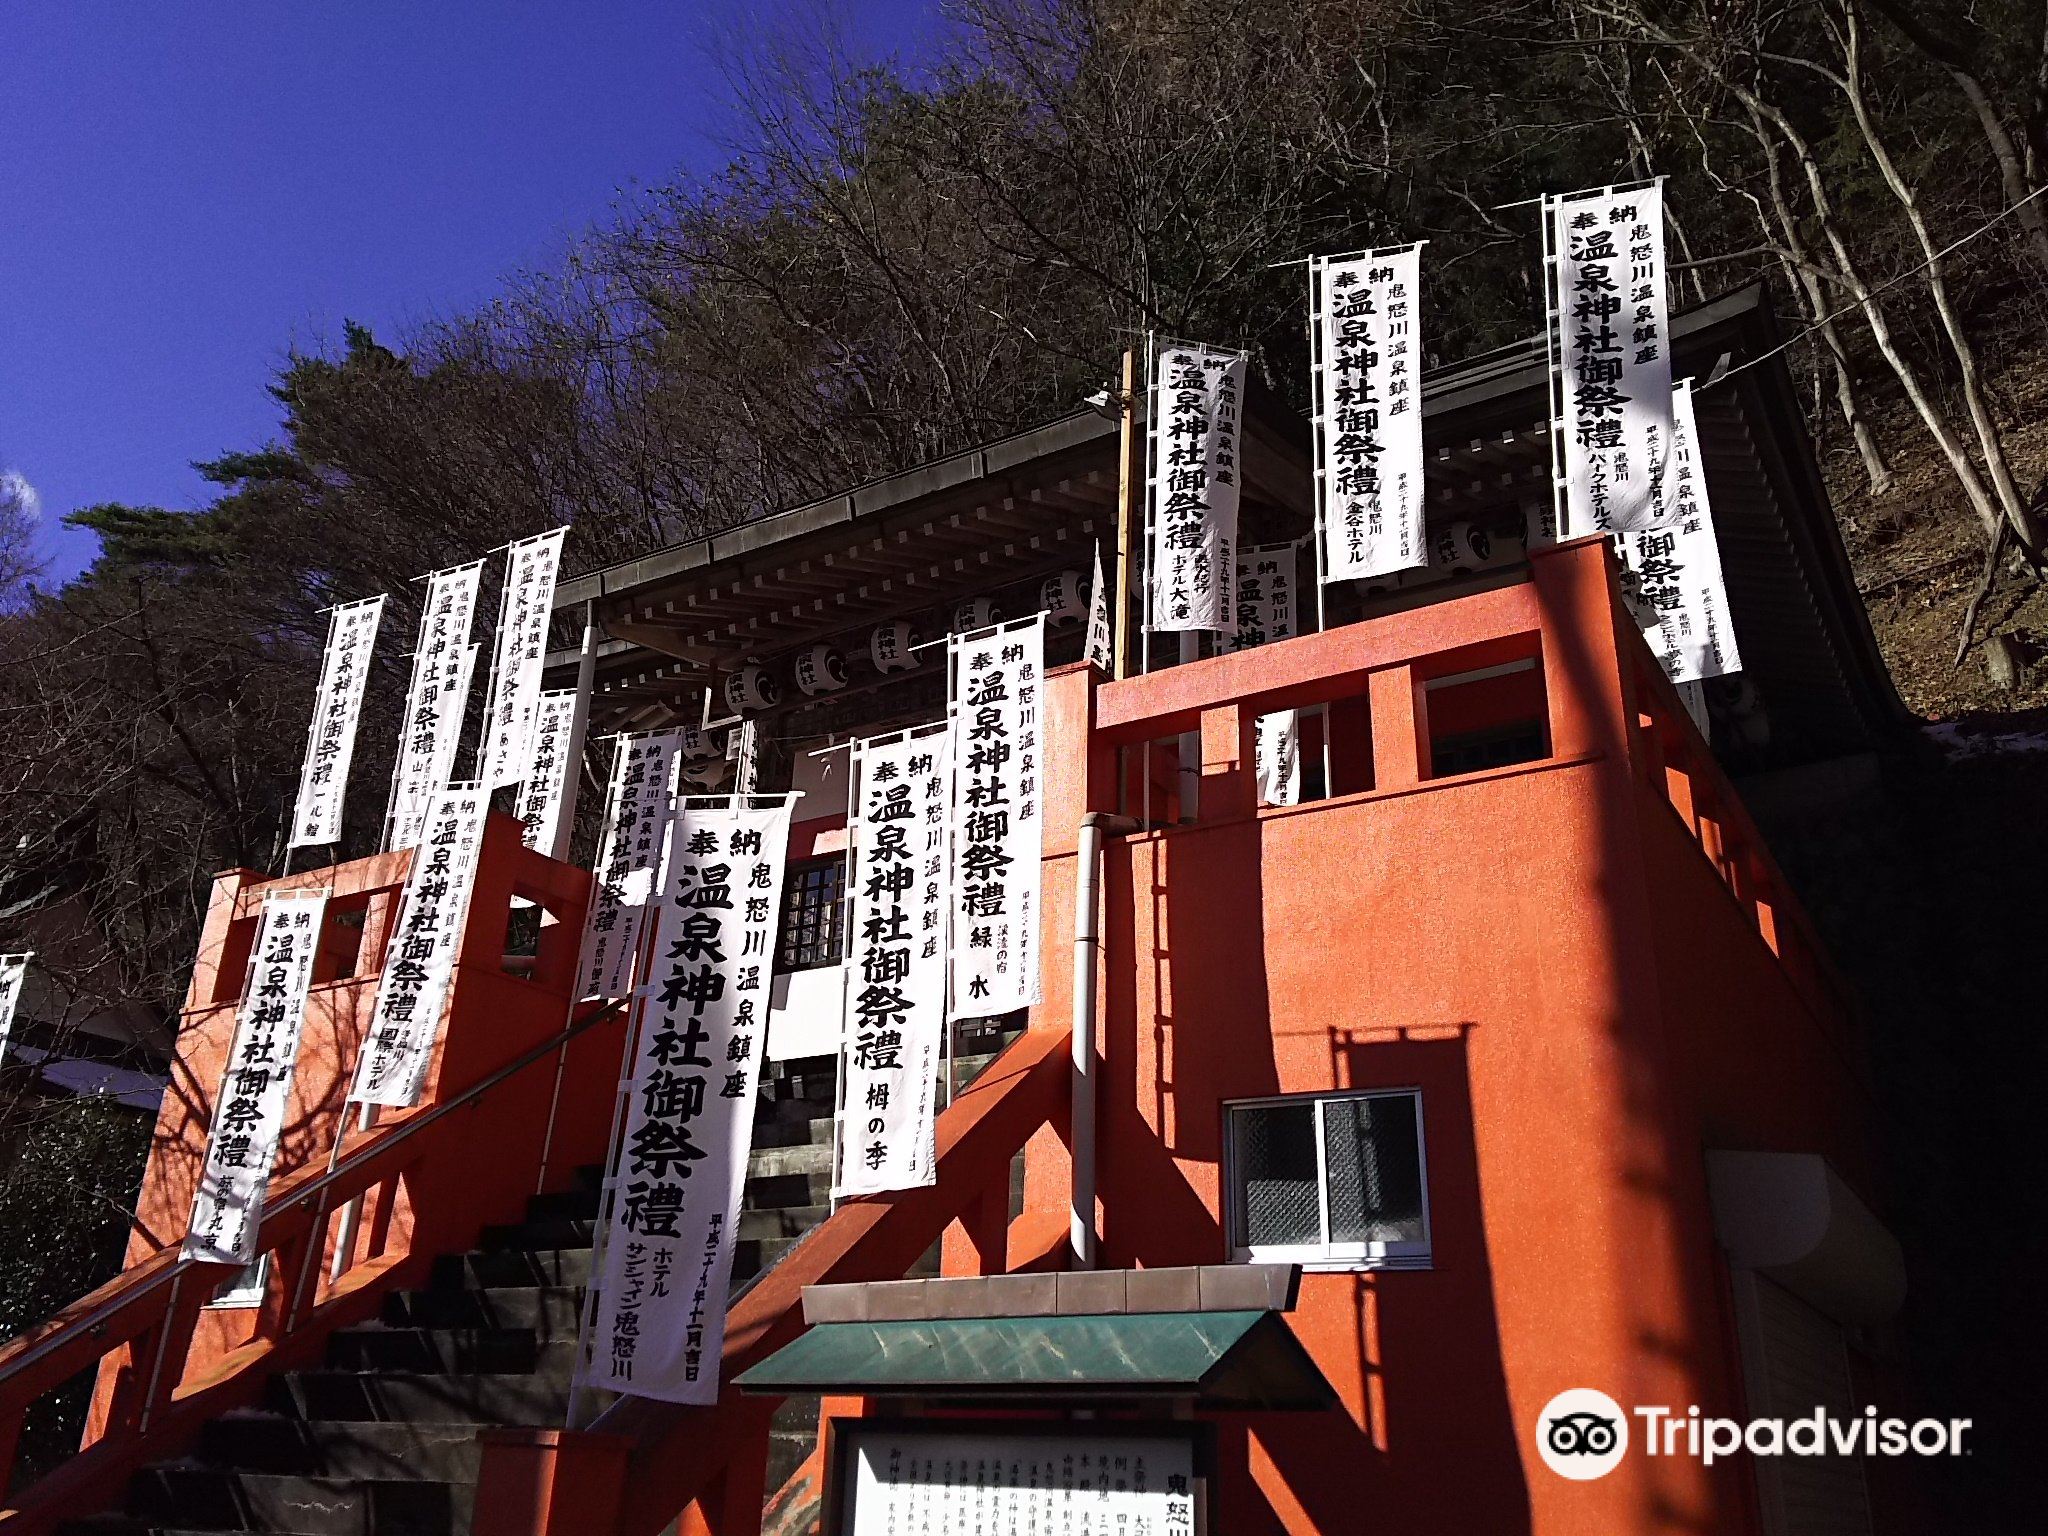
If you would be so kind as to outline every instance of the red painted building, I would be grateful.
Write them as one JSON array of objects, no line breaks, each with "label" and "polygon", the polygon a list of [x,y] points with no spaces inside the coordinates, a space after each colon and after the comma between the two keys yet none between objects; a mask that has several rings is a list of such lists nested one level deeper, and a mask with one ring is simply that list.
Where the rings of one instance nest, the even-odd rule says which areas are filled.
[{"label": "red painted building", "polygon": [[[803,787],[748,1200],[718,1408],[623,1400],[571,1431],[561,1381],[588,1261],[589,1221],[622,1028],[615,1012],[570,1009],[566,958],[588,878],[494,833],[429,1101],[336,1143],[339,1095],[374,988],[403,854],[292,878],[336,889],[296,1122],[262,1228],[271,1268],[244,1281],[255,1307],[202,1310],[225,1276],[171,1264],[263,882],[239,873],[218,888],[127,1274],[0,1356],[0,1411],[99,1363],[92,1444],[14,1504],[4,1528],[37,1532],[95,1507],[235,1529],[464,1529],[486,1532],[816,1529],[843,1509],[838,1446],[869,1420],[997,1418],[1096,1431],[1166,1419],[1200,1435],[1206,1528],[1216,1531],[1822,1532],[1913,1528],[1909,1461],[1630,1453],[1597,1481],[1560,1477],[1538,1452],[1538,1416],[1566,1388],[1729,1419],[1896,1406],[1905,1390],[1879,1364],[1902,1284],[1884,1213],[1856,1013],[1743,803],[1840,772],[1883,737],[1898,713],[1848,577],[1784,374],[1768,361],[1700,399],[1703,452],[1747,672],[1708,691],[1705,736],[1640,639],[1603,542],[1546,543],[1541,348],[1489,357],[1429,381],[1432,533],[1479,527],[1496,553],[1387,590],[1337,592],[1319,633],[1111,678],[1079,659],[1080,625],[1055,627],[1049,685],[1042,1006],[959,1030],[935,1188],[824,1207],[840,955],[833,743],[938,716],[943,668],[869,665],[870,631],[907,620],[933,635],[976,599],[1025,613],[1101,539],[1114,580],[1124,447],[1114,415],[1085,410],[1036,432],[563,585],[559,609],[595,620],[596,729],[709,722],[745,788]],[[1169,1330],[1273,1263],[1301,1270],[1263,1322],[1257,1362],[1328,1395],[1290,1408],[1181,1382],[986,1399],[985,1381],[805,1377],[822,1402],[732,1385],[830,1328],[1015,1326],[1056,1339],[1071,1319]],[[1307,519],[1306,431],[1274,401],[1252,398],[1245,543],[1296,537]],[[852,657],[843,686],[723,717],[723,678],[827,644]],[[1680,371],[1768,354],[1769,319],[1743,297],[1679,320]],[[1258,716],[1300,710],[1306,782],[1299,805],[1262,805],[1251,760]],[[986,1289],[807,1290],[931,1273],[1037,1276]],[[521,957],[513,897],[538,901],[554,919]],[[1075,911],[1084,875],[1097,886],[1093,936]],[[343,1210],[360,1194],[366,1214],[338,1255]]]}]

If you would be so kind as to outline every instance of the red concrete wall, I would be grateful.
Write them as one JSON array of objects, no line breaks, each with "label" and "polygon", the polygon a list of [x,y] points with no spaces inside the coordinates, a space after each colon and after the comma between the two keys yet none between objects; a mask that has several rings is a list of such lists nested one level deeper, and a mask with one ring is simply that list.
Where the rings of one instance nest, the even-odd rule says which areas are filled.
[{"label": "red concrete wall", "polygon": [[[1309,1274],[1291,1322],[1345,1402],[1339,1415],[1270,1414],[1226,1422],[1217,1529],[1236,1532],[1362,1530],[1375,1508],[1406,1533],[1740,1531],[1755,1528],[1748,1466],[1632,1455],[1607,1479],[1579,1484],[1552,1475],[1535,1454],[1530,1430],[1547,1399],[1569,1386],[1598,1386],[1622,1402],[1743,1415],[1724,1274],[1713,1240],[1702,1155],[1709,1146],[1817,1151],[1868,1193],[1865,1109],[1846,1020],[1816,1015],[1682,821],[1632,760],[1637,706],[1602,552],[1581,544],[1540,560],[1535,590],[1553,759],[1431,782],[1418,754],[1435,724],[1411,679],[1396,639],[1342,640],[1364,661],[1378,789],[1298,808],[1254,812],[1245,791],[1241,722],[1270,701],[1204,712],[1201,823],[1113,842],[1106,861],[1099,1192],[1105,1267],[1222,1262],[1229,1257],[1221,1207],[1225,1100],[1368,1087],[1421,1088],[1434,1257],[1429,1270]],[[1115,804],[1100,735],[1090,775],[1056,745],[1049,758],[1076,766],[1048,800],[1046,1023],[1067,1017],[1073,826],[1081,810]],[[1204,685],[1195,668],[1118,686],[1117,730],[1157,736],[1132,690],[1156,688],[1178,729]],[[1302,671],[1276,648],[1220,659],[1240,697]],[[1065,1206],[1065,1157],[1039,1141],[1026,1183],[1033,1214]],[[1108,696],[1079,671],[1053,680],[1057,741]],[[1427,649],[1434,629],[1469,649],[1453,615],[1423,615],[1409,650]]]},{"label": "red concrete wall", "polygon": [[[270,882],[239,869],[217,877],[180,1026],[170,1087],[161,1104],[124,1265],[129,1269],[184,1238],[263,901],[272,893],[331,890],[286,1123],[271,1183],[309,1167],[324,1166],[345,1122],[353,1128],[356,1111],[344,1102],[372,1014],[389,931],[411,854],[400,851]],[[421,1105],[441,1103],[565,1026],[589,874],[523,848],[516,819],[494,814],[487,828],[446,1021]],[[575,1165],[602,1156],[622,1032],[600,1028],[578,1039],[566,1060],[548,1172],[550,1186],[562,1186]],[[211,1310],[198,1319],[184,1379],[203,1381],[224,1358],[274,1325],[286,1280],[273,1263],[266,1306]],[[405,1183],[368,1208],[361,1241],[386,1251],[404,1251],[413,1229],[415,1184]],[[514,898],[535,902],[549,915],[536,956],[508,970],[504,951]],[[108,1357],[87,1423],[86,1444],[100,1435],[123,1357]],[[553,1073],[529,1072],[518,1092],[540,1091],[539,1116],[548,1115]],[[517,1200],[475,1210],[473,1227],[517,1216]],[[337,1223],[330,1220],[318,1294],[323,1294]],[[463,1169],[447,1167],[445,1188],[463,1188]],[[360,930],[339,921],[351,909],[365,914]],[[493,1181],[475,1177],[469,1187],[488,1190]],[[521,1174],[530,1189],[539,1167]]]}]

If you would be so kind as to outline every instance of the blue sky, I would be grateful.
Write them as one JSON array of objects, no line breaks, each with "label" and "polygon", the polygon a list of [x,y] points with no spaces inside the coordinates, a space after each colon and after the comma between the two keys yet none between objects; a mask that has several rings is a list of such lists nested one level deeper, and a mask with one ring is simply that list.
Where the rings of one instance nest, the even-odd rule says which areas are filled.
[{"label": "blue sky", "polygon": [[[350,317],[384,334],[485,300],[508,273],[548,264],[575,233],[604,218],[626,190],[723,163],[737,121],[716,58],[765,24],[814,25],[815,0],[558,0],[554,4],[441,0],[146,5],[78,0],[8,0],[0,27],[0,474],[19,474],[38,494],[55,577],[89,562],[93,540],[57,525],[63,513],[107,500],[195,508],[209,492],[189,463],[270,438],[278,417],[264,387],[288,350],[332,344]],[[936,35],[936,0],[830,0],[836,26],[865,52],[915,56]]]}]

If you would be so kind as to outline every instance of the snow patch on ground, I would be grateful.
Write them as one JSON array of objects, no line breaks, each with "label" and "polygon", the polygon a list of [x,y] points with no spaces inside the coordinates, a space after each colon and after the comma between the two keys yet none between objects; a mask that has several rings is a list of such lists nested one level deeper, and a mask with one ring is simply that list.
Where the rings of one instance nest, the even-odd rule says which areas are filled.
[{"label": "snow patch on ground", "polygon": [[1925,735],[1939,747],[1951,761],[2002,755],[2048,753],[2048,730],[2032,731],[1970,731],[1955,722],[1936,722],[1925,727]]}]

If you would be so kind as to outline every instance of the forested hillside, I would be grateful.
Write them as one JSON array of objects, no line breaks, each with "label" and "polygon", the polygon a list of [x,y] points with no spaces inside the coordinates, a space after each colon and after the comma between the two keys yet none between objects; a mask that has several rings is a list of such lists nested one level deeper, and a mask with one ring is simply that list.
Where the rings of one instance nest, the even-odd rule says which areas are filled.
[{"label": "forested hillside", "polygon": [[[388,590],[387,634],[412,632],[421,572],[570,518],[569,571],[714,528],[1042,419],[1104,384],[1119,352],[1150,328],[1245,347],[1271,386],[1304,400],[1303,255],[1426,237],[1427,351],[1444,362],[1532,333],[1540,321],[1536,194],[1663,174],[1682,305],[1760,277],[1770,283],[1863,585],[1910,704],[1929,713],[2041,703],[2038,486],[2047,470],[2048,12],[2019,0],[1712,0],[961,0],[956,41],[917,73],[843,66],[817,37],[759,51],[733,68],[754,130],[725,173],[642,195],[549,271],[512,278],[487,308],[395,338],[352,330],[334,355],[294,356],[273,384],[285,421],[276,442],[228,444],[206,470],[219,496],[197,515],[111,504],[77,515],[104,545],[93,569],[60,590],[36,590],[0,541],[11,600],[0,629],[5,815],[14,877],[69,871],[104,942],[104,965],[71,973],[80,1011],[125,1001],[169,1011],[181,992],[205,878],[230,865],[276,866],[328,603]],[[402,684],[400,645],[385,645],[370,695],[357,803],[379,802]]]}]

